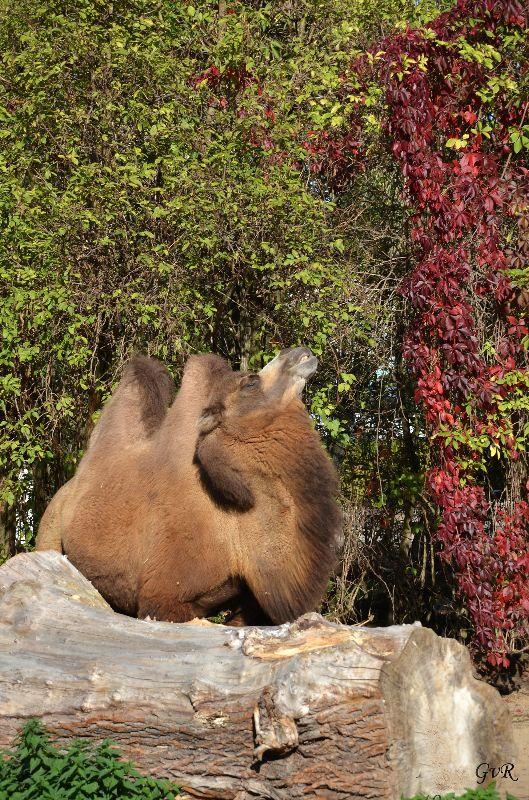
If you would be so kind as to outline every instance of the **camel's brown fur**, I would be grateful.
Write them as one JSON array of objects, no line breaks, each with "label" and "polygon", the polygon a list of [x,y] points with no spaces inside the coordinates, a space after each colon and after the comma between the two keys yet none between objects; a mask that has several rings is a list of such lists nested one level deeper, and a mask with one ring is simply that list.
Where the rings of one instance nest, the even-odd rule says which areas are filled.
[{"label": "camel's brown fur", "polygon": [[[74,478],[53,499],[37,541],[38,549],[61,548],[115,608],[129,614],[181,621],[212,614],[223,608],[231,611],[234,624],[288,621],[315,607],[323,595],[335,558],[341,518],[336,501],[337,477],[299,397],[308,350],[285,351],[257,376],[233,372],[224,360],[212,355],[192,356],[187,363],[179,394],[166,414],[171,384],[161,365],[146,359],[133,361],[101,417]],[[60,528],[60,544],[51,531],[55,525]]]}]

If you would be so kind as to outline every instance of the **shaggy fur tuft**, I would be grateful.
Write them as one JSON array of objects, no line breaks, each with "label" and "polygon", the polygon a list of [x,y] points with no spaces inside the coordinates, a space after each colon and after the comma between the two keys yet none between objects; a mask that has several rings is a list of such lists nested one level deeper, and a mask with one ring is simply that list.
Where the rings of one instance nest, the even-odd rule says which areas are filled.
[{"label": "shaggy fur tuft", "polygon": [[280,514],[277,530],[269,529],[267,539],[259,541],[260,547],[255,549],[245,577],[259,603],[274,622],[293,620],[317,606],[325,592],[330,575],[337,562],[337,549],[342,523],[342,513],[337,501],[339,486],[336,470],[325,451],[306,411],[299,403],[294,403],[259,431],[258,419],[252,420],[258,432],[245,431],[245,439],[233,448],[245,462],[248,472],[255,476],[254,484],[265,484],[275,480],[292,501],[292,528],[288,527],[289,539],[285,543]]}]

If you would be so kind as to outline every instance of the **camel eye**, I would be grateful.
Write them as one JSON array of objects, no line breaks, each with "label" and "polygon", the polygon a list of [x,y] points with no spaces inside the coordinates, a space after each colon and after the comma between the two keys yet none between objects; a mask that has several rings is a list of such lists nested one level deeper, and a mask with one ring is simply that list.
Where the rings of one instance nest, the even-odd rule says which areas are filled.
[{"label": "camel eye", "polygon": [[241,390],[249,390],[254,389],[258,387],[260,382],[260,379],[258,375],[248,375],[241,383]]}]

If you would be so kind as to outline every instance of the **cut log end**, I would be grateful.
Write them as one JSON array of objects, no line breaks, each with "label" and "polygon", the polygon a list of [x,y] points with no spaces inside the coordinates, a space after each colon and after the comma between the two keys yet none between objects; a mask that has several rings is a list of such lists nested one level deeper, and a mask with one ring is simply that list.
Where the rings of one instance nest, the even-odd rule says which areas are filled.
[{"label": "cut log end", "polygon": [[384,665],[381,671],[380,684],[388,709],[392,760],[399,774],[399,783],[406,797],[418,794],[426,784],[430,794],[443,794],[453,790],[452,786],[471,787],[476,783],[476,768],[484,761],[499,766],[505,763],[504,757],[508,753],[513,757],[512,730],[508,711],[495,688],[474,678],[468,650],[454,640],[441,638],[429,629],[422,628],[413,632],[398,659]]},{"label": "cut log end", "polygon": [[336,625],[312,613],[291,624],[266,628],[237,628],[199,623],[173,624],[132,619],[114,613],[85,578],[62,556],[52,551],[15,556],[0,569],[0,745],[7,745],[28,717],[40,716],[53,735],[62,740],[75,736],[94,739],[111,738],[141,770],[177,781],[190,796],[244,800],[251,798],[341,800],[357,798],[393,799],[415,794],[458,793],[476,785],[476,769],[483,761],[497,766],[515,759],[508,713],[497,691],[474,678],[467,650],[455,641],[441,638],[416,624],[382,629]]}]

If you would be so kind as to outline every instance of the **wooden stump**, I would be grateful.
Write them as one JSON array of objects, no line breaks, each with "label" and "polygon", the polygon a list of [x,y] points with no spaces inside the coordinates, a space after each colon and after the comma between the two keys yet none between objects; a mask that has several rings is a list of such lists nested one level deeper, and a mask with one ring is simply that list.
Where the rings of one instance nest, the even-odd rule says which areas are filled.
[{"label": "wooden stump", "polygon": [[398,798],[419,793],[459,792],[476,785],[476,767],[483,762],[498,766],[514,758],[509,715],[496,690],[474,678],[467,650],[453,640],[443,639],[417,624],[381,629],[336,625],[313,613],[280,627],[236,629],[204,622],[175,624],[133,619],[114,613],[92,586],[65,558],[54,551],[17,555],[0,568],[0,745],[7,745],[28,717],[39,716],[55,738],[111,738],[142,771],[173,779],[194,797],[246,800],[253,798],[293,799]]}]

